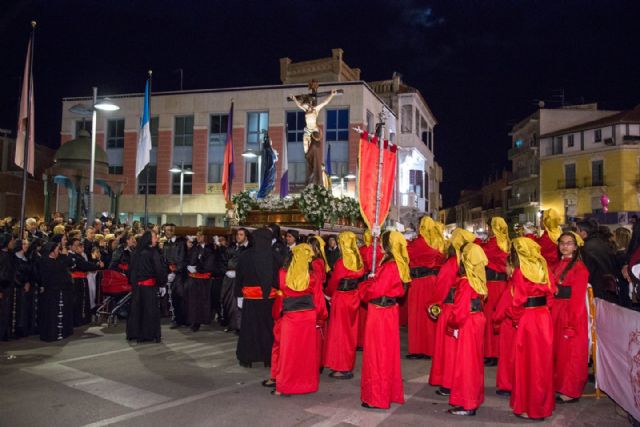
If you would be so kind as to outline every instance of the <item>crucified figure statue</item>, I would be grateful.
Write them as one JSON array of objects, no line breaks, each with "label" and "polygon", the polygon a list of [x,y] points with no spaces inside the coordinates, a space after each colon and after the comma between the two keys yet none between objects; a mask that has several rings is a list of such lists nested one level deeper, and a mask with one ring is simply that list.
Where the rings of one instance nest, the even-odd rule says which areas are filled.
[{"label": "crucified figure statue", "polygon": [[298,108],[305,112],[305,125],[303,137],[303,144],[307,168],[307,175],[306,184],[323,185],[322,168],[321,132],[317,125],[317,120],[319,112],[323,108],[339,93],[336,89],[332,90],[326,100],[316,105],[315,100],[317,97],[317,86],[313,87],[310,85],[313,94],[307,95],[290,95],[290,99],[294,101]]}]

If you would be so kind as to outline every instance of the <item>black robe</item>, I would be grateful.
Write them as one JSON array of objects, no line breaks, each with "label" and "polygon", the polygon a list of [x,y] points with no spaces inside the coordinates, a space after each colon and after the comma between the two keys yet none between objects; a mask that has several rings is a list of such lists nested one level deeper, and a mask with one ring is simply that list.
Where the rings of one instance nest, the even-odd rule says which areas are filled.
[{"label": "black robe", "polygon": [[[185,293],[185,297],[187,309],[187,322],[192,325],[205,324],[211,323],[212,315],[211,298],[212,276],[216,266],[216,260],[213,252],[210,247],[206,246],[196,245],[190,254],[191,258],[189,264],[196,267],[197,274],[190,274],[186,284]],[[203,275],[210,277],[206,278],[193,277]]]},{"label": "black robe", "polygon": [[41,285],[42,291],[39,295],[39,330],[41,340],[50,342],[63,339],[73,334],[73,284],[70,269],[73,263],[69,256],[60,254],[56,260],[47,256],[41,258],[38,267],[39,281]]},{"label": "black robe", "polygon": [[[73,278],[73,297],[74,327],[85,325],[91,322],[91,312],[90,295],[87,277],[81,278]],[[99,267],[96,263],[87,261],[82,255],[73,253],[69,255],[73,263],[71,269],[72,273],[81,273],[85,274],[89,272],[97,271]]]},{"label": "black robe", "polygon": [[0,340],[8,340],[11,336],[11,328],[14,297],[16,273],[16,260],[14,255],[10,251],[0,250],[0,292],[3,296],[0,299]]},{"label": "black robe", "polygon": [[[33,312],[35,306],[34,301],[34,296],[36,292],[32,277],[33,273],[32,263],[23,255],[19,256],[16,253],[16,276],[14,297],[13,305],[16,310],[12,310],[13,316],[11,328],[13,336],[17,338],[30,335],[35,330],[33,322],[34,318]],[[25,291],[25,285],[29,283],[29,290]]]}]

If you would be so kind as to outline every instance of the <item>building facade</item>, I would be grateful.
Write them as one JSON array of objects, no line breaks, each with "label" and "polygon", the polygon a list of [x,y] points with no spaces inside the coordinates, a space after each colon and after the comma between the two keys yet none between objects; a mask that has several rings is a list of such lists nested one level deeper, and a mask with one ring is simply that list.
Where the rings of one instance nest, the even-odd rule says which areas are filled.
[{"label": "building facade", "polygon": [[[627,224],[630,215],[640,212],[640,105],[633,110],[610,114],[603,118],[589,121],[542,135],[540,142],[541,188],[541,204],[543,208],[554,208],[563,216],[565,224],[578,218],[594,216],[603,224]],[[610,200],[605,213],[603,195]]]}]

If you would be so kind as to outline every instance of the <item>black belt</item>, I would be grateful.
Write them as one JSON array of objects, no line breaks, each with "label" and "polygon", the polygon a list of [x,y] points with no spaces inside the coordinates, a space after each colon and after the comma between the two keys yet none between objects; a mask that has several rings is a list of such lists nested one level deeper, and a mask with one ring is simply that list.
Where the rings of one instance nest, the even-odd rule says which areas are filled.
[{"label": "black belt", "polygon": [[283,312],[301,311],[314,309],[313,296],[310,294],[297,297],[285,297],[283,300]]},{"label": "black belt", "polygon": [[444,301],[444,304],[453,304],[454,302],[454,298],[456,290],[456,287],[451,286],[449,289],[447,296]]},{"label": "black belt", "polygon": [[361,277],[356,279],[341,279],[338,285],[337,290],[340,291],[351,291],[357,289],[358,285],[361,281]]},{"label": "black belt", "polygon": [[470,308],[471,312],[481,312],[482,310],[482,302],[480,298],[472,298],[471,301]]},{"label": "black belt", "polygon": [[382,307],[387,307],[395,305],[397,303],[396,298],[383,296],[383,297],[370,300],[370,303]]},{"label": "black belt", "polygon": [[486,280],[489,281],[507,281],[507,277],[506,273],[501,273],[487,267],[485,268],[486,274]]},{"label": "black belt", "polygon": [[536,297],[528,297],[527,301],[524,305],[525,308],[533,308],[537,307],[546,306],[547,304],[547,300],[546,296],[538,296]]},{"label": "black belt", "polygon": [[438,274],[439,270],[437,269],[433,269],[422,267],[417,267],[415,268],[411,268],[410,271],[411,278],[415,279],[428,276],[434,276]]},{"label": "black belt", "polygon": [[572,294],[572,290],[571,286],[567,286],[557,285],[557,292],[555,296],[555,299],[570,299]]}]

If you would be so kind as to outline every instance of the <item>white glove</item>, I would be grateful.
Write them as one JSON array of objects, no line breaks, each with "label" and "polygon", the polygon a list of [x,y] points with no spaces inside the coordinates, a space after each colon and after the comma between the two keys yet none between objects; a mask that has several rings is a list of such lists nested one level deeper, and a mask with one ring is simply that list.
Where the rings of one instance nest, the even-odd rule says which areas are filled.
[{"label": "white glove", "polygon": [[459,336],[459,329],[455,329],[453,332],[453,337],[457,339]]},{"label": "white glove", "polygon": [[170,283],[172,283],[175,279],[175,273],[169,273],[167,277],[167,281]]},{"label": "white glove", "polygon": [[235,270],[229,270],[225,273],[226,277],[234,279],[236,276],[236,274]]},{"label": "white glove", "polygon": [[243,305],[243,299],[242,297],[238,297],[237,300],[237,305],[239,309],[242,309]]},{"label": "white glove", "polygon": [[187,265],[187,270],[191,273],[196,273],[197,271],[196,266],[189,265],[188,267]]},{"label": "white glove", "polygon": [[164,297],[165,296],[167,291],[165,287],[160,287],[159,290],[159,295],[160,297]]}]

